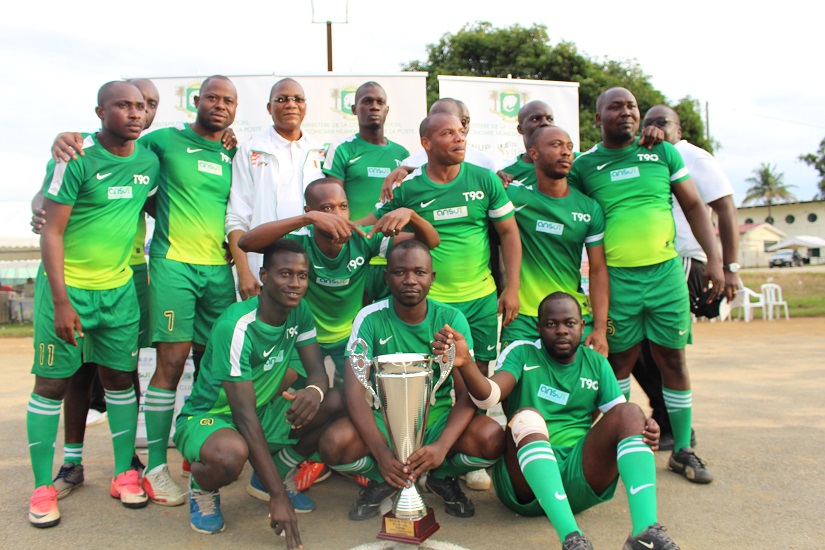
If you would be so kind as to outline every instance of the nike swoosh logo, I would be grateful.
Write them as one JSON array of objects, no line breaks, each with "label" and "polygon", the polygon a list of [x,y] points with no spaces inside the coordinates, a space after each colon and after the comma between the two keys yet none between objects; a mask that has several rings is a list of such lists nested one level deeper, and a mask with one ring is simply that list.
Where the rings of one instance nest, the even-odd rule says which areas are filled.
[{"label": "nike swoosh logo", "polygon": [[188,147],[187,148],[187,153],[193,153],[198,152],[203,150],[201,149],[192,149]]},{"label": "nike swoosh logo", "polygon": [[523,368],[524,371],[528,371],[536,369],[540,367],[539,365],[527,366],[529,365],[524,365]]},{"label": "nike swoosh logo", "polygon": [[640,540],[638,542],[643,546],[652,550],[654,547],[654,542],[648,542]]},{"label": "nike swoosh logo", "polygon": [[41,443],[42,442],[33,442],[35,443],[31,443],[27,446],[30,448]]},{"label": "nike swoosh logo", "polygon": [[151,445],[152,444],[157,443],[163,440],[163,438],[159,438],[159,439],[148,441],[147,440],[147,445]]},{"label": "nike swoosh logo", "polygon": [[491,350],[495,349],[496,346],[494,345],[490,346],[487,346],[487,351],[491,351]]},{"label": "nike swoosh logo", "polygon": [[112,434],[112,439],[119,436],[130,432],[130,430],[125,430],[115,433]]},{"label": "nike swoosh logo", "polygon": [[556,499],[560,501],[567,499],[567,495],[565,494],[560,494],[557,490],[554,495]]},{"label": "nike swoosh logo", "polygon": [[106,178],[112,174],[113,173],[102,174],[98,173],[97,172],[96,177],[98,180],[102,180]]},{"label": "nike swoosh logo", "polygon": [[421,202],[420,205],[421,208],[425,208],[434,202],[437,199],[433,199],[427,202]]},{"label": "nike swoosh logo", "polygon": [[131,356],[134,357],[138,355],[138,351],[135,351],[131,353]]},{"label": "nike swoosh logo", "polygon": [[380,344],[383,345],[387,343],[393,336],[391,336],[384,339],[379,339]]},{"label": "nike swoosh logo", "polygon": [[362,156],[363,155],[359,155],[359,156],[353,158],[348,161],[350,165],[358,161]]},{"label": "nike swoosh logo", "polygon": [[634,495],[643,490],[650,487],[653,487],[654,485],[653,483],[649,483],[638,487],[631,486],[629,490],[630,494]]},{"label": "nike swoosh logo", "polygon": [[313,264],[313,267],[316,269],[323,269],[324,267],[325,266],[320,266]]},{"label": "nike swoosh logo", "polygon": [[604,168],[610,164],[612,164],[609,162],[601,165],[597,165],[596,169],[598,170],[596,171],[600,171]]},{"label": "nike swoosh logo", "polygon": [[269,350],[265,352],[263,352],[263,357],[266,358],[272,353],[277,346],[277,344],[274,346]]},{"label": "nike swoosh logo", "polygon": [[679,334],[680,336],[684,335],[689,331],[685,330],[679,330]]},{"label": "nike swoosh logo", "polygon": [[519,211],[527,206],[526,204],[519,207],[515,207],[514,210],[515,211]]}]

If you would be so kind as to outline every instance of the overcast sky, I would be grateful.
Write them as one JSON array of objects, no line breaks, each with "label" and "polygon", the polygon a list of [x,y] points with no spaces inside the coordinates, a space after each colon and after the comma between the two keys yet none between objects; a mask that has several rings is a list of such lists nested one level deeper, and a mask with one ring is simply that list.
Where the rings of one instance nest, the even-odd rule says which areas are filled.
[{"label": "overcast sky", "polygon": [[[585,4],[536,2],[509,3],[478,0],[474,2],[349,0],[349,24],[333,25],[335,72],[396,73],[403,62],[426,58],[425,46],[470,21],[486,20],[497,26],[546,24],[552,42],[573,41],[588,56],[637,60],[659,90],[674,101],[688,94],[710,105],[711,136],[722,145],[717,156],[734,185],[738,205],[749,185],[745,180],[761,162],[774,163],[801,200],[810,200],[816,191],[817,172],[797,160],[798,155],[815,151],[825,134],[825,111],[822,107],[825,73],[821,68],[822,28],[811,4],[788,0],[770,10],[699,0],[688,3],[647,3],[624,4],[597,0]],[[83,2],[17,2],[6,6],[0,28],[0,57],[3,69],[0,79],[0,162],[3,166],[2,201],[28,200],[40,185],[53,135],[62,130],[90,130],[97,127],[93,110],[96,91],[103,82],[128,76],[177,76],[223,74],[306,74],[326,71],[325,25],[312,23],[311,0],[211,2],[177,2],[150,0],[132,3],[87,0]]]}]

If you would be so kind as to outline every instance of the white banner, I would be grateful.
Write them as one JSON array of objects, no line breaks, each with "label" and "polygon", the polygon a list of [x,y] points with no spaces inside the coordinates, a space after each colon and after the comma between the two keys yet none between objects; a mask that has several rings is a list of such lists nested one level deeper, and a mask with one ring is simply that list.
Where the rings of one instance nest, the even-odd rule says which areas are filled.
[{"label": "white banner", "polygon": [[[325,144],[333,143],[358,131],[357,118],[350,112],[357,87],[368,81],[377,81],[386,90],[390,111],[385,128],[385,136],[413,151],[420,148],[418,129],[420,122],[426,115],[426,74],[419,71],[385,75],[360,75],[327,73],[314,75],[289,75],[303,86],[307,100],[307,114],[302,126],[305,133]],[[238,90],[238,108],[232,128],[238,136],[239,142],[243,142],[273,123],[266,108],[271,86],[285,75],[255,75],[251,76],[229,76]],[[196,113],[194,100],[205,77],[152,78],[159,91],[160,103],[152,129],[163,128],[179,122],[194,122]]]},{"label": "white banner", "polygon": [[530,101],[539,100],[546,102],[553,109],[556,125],[568,131],[577,152],[580,148],[579,133],[579,83],[518,79],[466,77],[438,75],[440,97],[449,97],[463,101],[470,111],[471,125],[468,141],[469,145],[499,160],[511,160],[524,151],[523,138],[517,131],[518,111]]}]

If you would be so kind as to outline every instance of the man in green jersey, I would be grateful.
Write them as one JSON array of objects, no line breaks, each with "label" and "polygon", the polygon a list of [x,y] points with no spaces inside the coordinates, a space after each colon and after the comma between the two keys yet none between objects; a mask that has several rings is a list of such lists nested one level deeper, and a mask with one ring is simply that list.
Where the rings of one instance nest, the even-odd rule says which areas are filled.
[{"label": "man in green jersey", "polygon": [[[555,292],[544,298],[539,307],[538,331],[541,337],[534,341],[517,341],[503,350],[492,378],[487,378],[470,363],[471,357],[460,335],[446,330],[437,335],[434,347],[441,349],[456,342],[456,360],[474,402],[484,409],[503,401],[508,421],[505,456],[493,467],[493,480],[499,500],[520,516],[548,516],[565,550],[593,548],[577,525],[574,514],[611,499],[620,476],[626,489],[633,530],[623,546],[625,550],[678,549],[657,522],[656,475],[653,451],[658,444],[659,428],[653,419],[646,419],[639,405],[626,403],[608,361],[601,354],[580,345],[584,326],[578,299],[563,292]],[[593,414],[604,414],[592,425]]]},{"label": "man in green jersey", "polygon": [[[410,176],[401,187],[396,188],[392,200],[378,208],[365,222],[370,223],[397,208],[404,207],[412,209],[436,228],[441,238],[441,244],[432,252],[435,270],[441,274],[432,286],[432,298],[452,305],[464,313],[472,329],[476,350],[476,359],[483,370],[496,356],[498,330],[496,314],[503,315],[502,324],[506,326],[516,317],[518,310],[519,273],[522,253],[518,229],[513,214],[513,206],[507,196],[500,180],[492,171],[463,161],[466,143],[461,122],[455,116],[441,113],[426,117],[420,127],[421,143],[427,153],[428,162]],[[507,283],[496,305],[495,285],[490,269],[490,248],[487,227],[490,219],[501,238]]]},{"label": "man in green jersey", "polygon": [[[324,165],[324,173],[344,185],[352,219],[359,220],[371,214],[379,200],[383,180],[410,155],[406,148],[387,139],[384,135],[384,128],[389,109],[385,90],[376,82],[368,81],[357,88],[352,110],[358,119],[359,132],[331,146],[327,153]],[[383,279],[383,274],[386,258],[378,256],[371,260],[368,272],[367,297],[368,302],[384,298],[389,294]]]},{"label": "man in green jersey", "polygon": [[536,171],[529,153],[529,147],[528,142],[535,131],[540,128],[554,125],[554,115],[550,105],[538,99],[527,103],[519,110],[517,130],[519,134],[523,136],[526,151],[509,164],[502,168],[502,171],[510,176],[507,184],[515,180],[526,186],[534,185],[536,181]]},{"label": "man in green jersey", "polygon": [[125,82],[109,82],[99,89],[96,113],[103,123],[101,131],[83,140],[87,153],[82,161],[68,164],[50,163],[43,187],[45,217],[50,220],[41,233],[43,265],[38,275],[35,306],[34,365],[35,383],[27,411],[28,438],[36,489],[30,501],[29,521],[36,527],[50,527],[60,522],[56,490],[52,484],[51,473],[61,404],[71,378],[84,360],[100,365],[100,376],[105,389],[115,457],[115,473],[109,493],[130,508],[144,507],[148,501],[136,471],[130,468],[137,424],[136,396],[131,377],[137,366],[139,315],[129,262],[130,249],[146,199],[156,190],[159,168],[157,156],[134,143],[145,125],[145,101],[138,88]]},{"label": "man in green jersey", "polygon": [[601,125],[603,141],[578,157],[567,181],[599,202],[605,214],[605,248],[610,284],[610,298],[608,328],[609,358],[626,398],[630,392],[630,375],[639,352],[640,342],[646,338],[651,342],[651,351],[662,374],[664,397],[674,436],[674,448],[668,467],[696,483],[708,483],[713,479],[704,462],[690,448],[692,396],[684,349],[690,336],[691,322],[687,287],[684,274],[674,246],[675,231],[671,205],[671,192],[678,200],[695,235],[708,256],[707,273],[713,284],[710,300],[725,288],[721,257],[715,243],[714,232],[705,206],[701,200],[678,152],[670,143],[664,142],[647,149],[635,138],[641,116],[634,95],[624,88],[612,88],[603,93],[596,103],[596,121]]},{"label": "man in green jersey", "polygon": [[[341,473],[365,476],[370,480],[348,513],[351,520],[362,520],[377,516],[382,501],[390,497],[396,490],[416,481],[423,474],[429,471],[425,486],[444,500],[447,513],[459,517],[471,517],[475,508],[459,486],[456,476],[492,465],[501,455],[504,443],[502,430],[494,420],[475,411],[460,374],[451,373],[452,384],[446,384],[437,392],[435,405],[430,408],[423,446],[410,456],[406,464],[400,463],[392,453],[381,411],[372,411],[364,399],[364,389],[357,380],[348,362],[345,372],[344,393],[349,418],[340,418],[325,431],[321,441],[320,453],[325,462]],[[472,349],[472,335],[465,316],[455,308],[427,297],[435,278],[432,257],[426,245],[416,240],[406,240],[390,250],[385,276],[391,291],[390,297],[363,308],[354,321],[350,345],[360,338],[366,342],[366,353],[371,357],[394,353],[432,354],[431,342],[436,332],[448,325],[464,335]],[[437,361],[434,366],[436,380],[440,371]],[[451,391],[455,396],[454,406]]]},{"label": "man in green jersey", "polygon": [[234,283],[231,269],[224,257],[224,220],[231,181],[234,150],[226,150],[220,142],[225,129],[233,122],[237,105],[237,93],[231,81],[224,76],[211,76],[204,81],[195,100],[197,114],[195,122],[157,130],[141,138],[141,142],[158,155],[161,163],[161,178],[156,199],[156,225],[150,252],[150,306],[152,338],[157,348],[157,366],[147,389],[144,409],[146,421],[149,456],[143,482],[151,499],[158,504],[172,506],[183,504],[186,495],[171,479],[166,463],[167,443],[174,414],[175,392],[191,347],[195,362],[196,374],[208,335],[216,318],[235,301]]},{"label": "man in green jersey", "polygon": [[[562,291],[576,297],[586,317],[585,344],[606,356],[608,351],[606,336],[609,294],[609,284],[604,252],[604,217],[599,203],[567,185],[567,177],[573,163],[573,144],[567,132],[557,126],[544,126],[531,130],[527,145],[535,184],[529,185],[515,178],[506,191],[513,204],[523,249],[519,295],[519,316],[501,331],[502,348],[517,340],[533,341],[538,337],[537,328],[538,305],[548,292]],[[583,246],[587,251],[590,268],[590,301],[584,294],[581,287],[581,259]],[[593,303],[593,315],[589,309]]]},{"label": "man in green jersey", "polygon": [[[267,223],[253,229],[242,236],[237,244],[246,251],[259,251],[282,237],[300,242],[310,256],[310,282],[307,294],[307,302],[313,314],[318,330],[317,338],[324,356],[330,356],[335,366],[334,378],[337,386],[343,382],[346,344],[352,331],[352,322],[362,306],[362,298],[367,281],[369,260],[375,257],[385,258],[389,249],[403,240],[416,238],[434,249],[440,242],[433,226],[409,209],[398,209],[390,216],[386,216],[373,228],[363,228],[350,221],[348,197],[344,189],[337,181],[330,178],[323,178],[310,183],[305,192],[306,202],[304,215]],[[413,232],[399,232],[395,227],[403,228],[408,224]],[[392,237],[383,237],[383,230],[386,226],[388,234]]]},{"label": "man in green jersey", "polygon": [[[214,324],[203,359],[202,371],[176,422],[175,443],[183,456],[191,462],[190,489],[190,526],[200,533],[215,534],[225,529],[218,490],[237,479],[248,459],[269,502],[270,524],[277,534],[285,533],[287,549],[302,548],[295,513],[283,478],[293,465],[316,451],[321,430],[344,410],[340,392],[329,390],[311,312],[302,300],[307,288],[309,274],[307,254],[299,243],[280,239],[266,249],[260,274],[263,285],[260,295],[231,305]],[[289,358],[296,348],[307,371],[308,386],[293,393],[283,392],[283,381]]]}]

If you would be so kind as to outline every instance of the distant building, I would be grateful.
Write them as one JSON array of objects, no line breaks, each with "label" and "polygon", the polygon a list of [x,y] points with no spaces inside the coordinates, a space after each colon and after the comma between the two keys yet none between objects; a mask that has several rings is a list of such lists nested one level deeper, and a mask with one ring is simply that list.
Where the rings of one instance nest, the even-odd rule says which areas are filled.
[{"label": "distant building", "polygon": [[[761,240],[764,245],[763,250],[778,243],[785,237],[810,236],[825,238],[825,200],[815,200],[774,204],[770,207],[770,217],[767,205],[751,206],[742,206],[737,209],[737,219],[740,226],[740,240],[744,238],[743,227],[747,233],[761,227],[754,235],[749,247],[755,247],[757,241]],[[771,254],[765,251],[764,261],[760,256],[755,264],[752,258],[756,258],[755,248],[750,248],[748,254],[740,241],[740,263],[744,266],[767,266],[767,259]],[[811,259],[811,263],[820,263],[825,261],[825,250],[820,248],[799,250],[801,255]],[[763,227],[770,225],[775,236],[771,236],[772,231]]]}]

